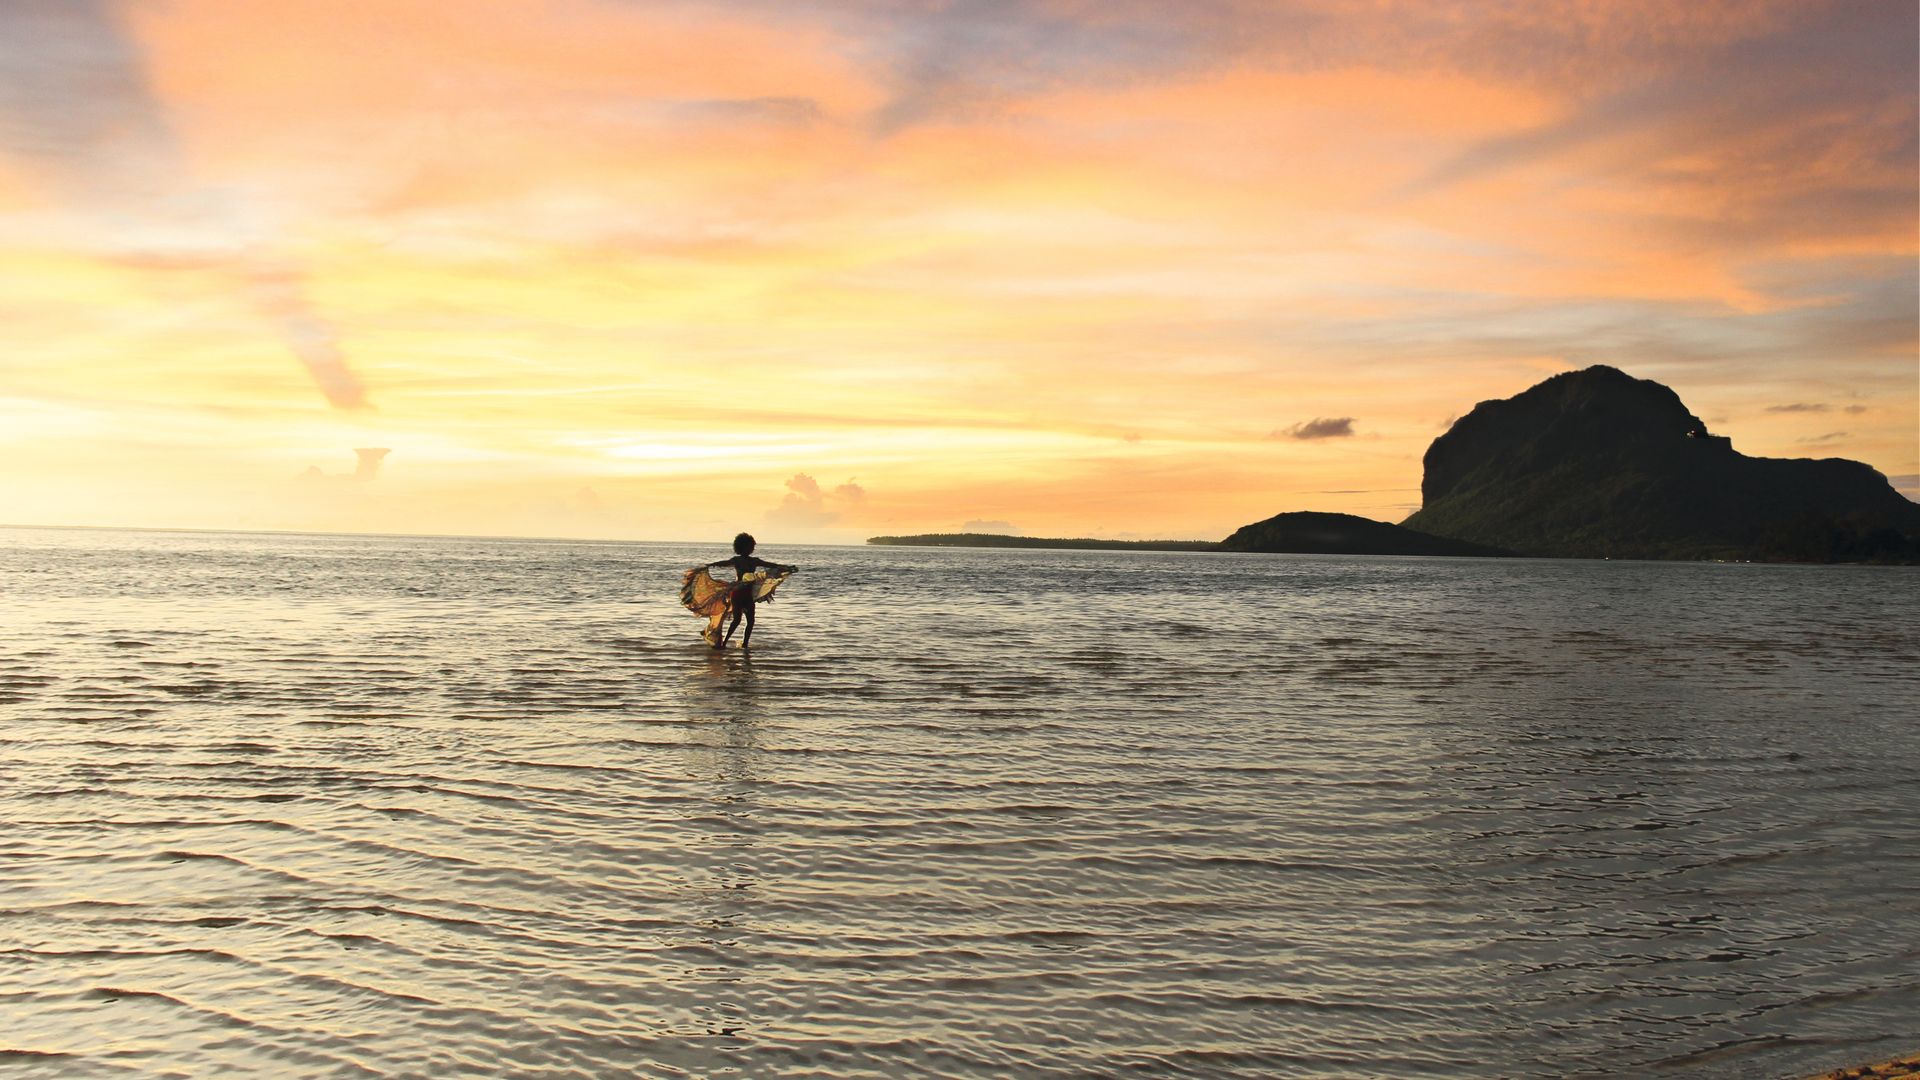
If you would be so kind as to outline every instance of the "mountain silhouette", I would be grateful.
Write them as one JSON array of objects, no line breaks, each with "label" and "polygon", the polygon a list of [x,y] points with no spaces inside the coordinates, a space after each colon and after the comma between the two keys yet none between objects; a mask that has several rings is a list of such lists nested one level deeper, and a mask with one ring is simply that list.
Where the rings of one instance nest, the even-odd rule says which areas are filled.
[{"label": "mountain silhouette", "polygon": [[1423,507],[1404,521],[1404,527],[1442,537],[1541,556],[1832,561],[1920,561],[1920,507],[1894,490],[1885,476],[1863,463],[1841,459],[1767,459],[1740,455],[1726,438],[1712,435],[1671,388],[1603,365],[1551,377],[1512,398],[1482,402],[1431,444],[1424,458]]}]

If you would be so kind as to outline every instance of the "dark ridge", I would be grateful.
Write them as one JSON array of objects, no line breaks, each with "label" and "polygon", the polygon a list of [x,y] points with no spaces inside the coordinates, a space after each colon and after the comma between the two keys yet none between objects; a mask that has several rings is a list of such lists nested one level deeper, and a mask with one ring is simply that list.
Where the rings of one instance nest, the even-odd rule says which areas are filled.
[{"label": "dark ridge", "polygon": [[1192,551],[1218,550],[1222,545],[1209,541],[1177,541],[1171,540],[1129,541],[1082,538],[1044,538],[975,533],[954,533],[871,537],[866,542],[872,545],[950,547],[1092,549]]},{"label": "dark ridge", "polygon": [[1403,524],[1439,536],[1541,556],[1828,562],[1920,562],[1920,507],[1895,491],[1885,476],[1863,463],[1841,459],[1771,459],[1742,456],[1726,437],[1712,435],[1670,388],[1602,365],[1554,376],[1511,398],[1482,402],[1432,443],[1424,458],[1423,507]]},{"label": "dark ridge", "polygon": [[1426,534],[1412,529],[1347,514],[1305,511],[1280,514],[1241,528],[1220,543],[1224,550],[1245,552],[1419,556],[1465,556],[1488,557],[1513,556],[1513,552],[1489,546]]}]

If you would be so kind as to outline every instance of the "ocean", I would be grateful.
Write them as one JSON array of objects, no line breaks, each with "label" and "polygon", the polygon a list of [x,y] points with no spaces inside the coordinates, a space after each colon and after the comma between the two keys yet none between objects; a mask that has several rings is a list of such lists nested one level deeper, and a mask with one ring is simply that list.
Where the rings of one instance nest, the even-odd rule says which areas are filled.
[{"label": "ocean", "polygon": [[0,1065],[7,1076],[1034,1077],[1776,1077],[1891,1056],[1920,1044],[1920,577],[1916,569],[1075,551],[782,547],[770,536],[759,554],[802,569],[761,612],[752,653],[710,651],[675,596],[681,570],[729,554],[723,545],[6,529],[0,539]]}]

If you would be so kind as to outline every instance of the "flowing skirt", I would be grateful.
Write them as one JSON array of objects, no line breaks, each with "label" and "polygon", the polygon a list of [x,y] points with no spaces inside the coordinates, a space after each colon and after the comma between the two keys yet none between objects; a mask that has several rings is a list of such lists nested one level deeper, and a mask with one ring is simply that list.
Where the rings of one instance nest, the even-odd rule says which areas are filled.
[{"label": "flowing skirt", "polygon": [[777,587],[787,579],[787,574],[774,575],[756,572],[737,582],[717,580],[706,567],[696,567],[685,572],[681,588],[681,603],[691,612],[709,618],[702,636],[710,645],[720,642],[721,624],[736,608],[745,604],[771,600]]}]

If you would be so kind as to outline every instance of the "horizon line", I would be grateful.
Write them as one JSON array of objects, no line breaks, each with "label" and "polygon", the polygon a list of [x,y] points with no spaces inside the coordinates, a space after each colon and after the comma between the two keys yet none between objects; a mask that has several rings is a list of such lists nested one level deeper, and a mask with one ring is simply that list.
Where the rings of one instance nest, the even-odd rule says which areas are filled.
[{"label": "horizon line", "polygon": [[[16,523],[0,522],[0,529],[79,531],[97,531],[243,535],[336,537],[349,538],[497,540],[560,543],[607,544],[705,544],[718,541],[671,539],[621,539],[503,534],[354,532],[339,531],[254,528],[218,528],[171,526],[136,526]],[[790,546],[823,547],[867,547],[866,542],[854,544],[822,543],[798,543]]]}]

